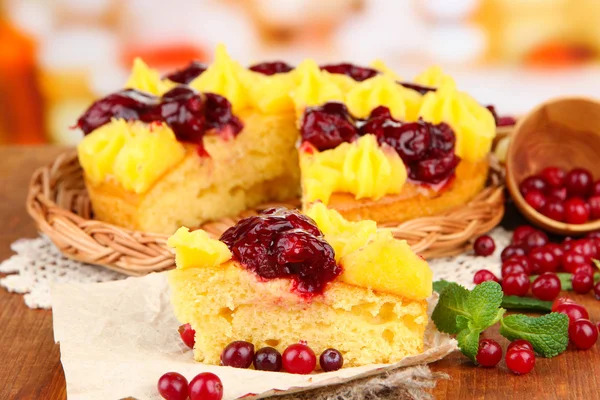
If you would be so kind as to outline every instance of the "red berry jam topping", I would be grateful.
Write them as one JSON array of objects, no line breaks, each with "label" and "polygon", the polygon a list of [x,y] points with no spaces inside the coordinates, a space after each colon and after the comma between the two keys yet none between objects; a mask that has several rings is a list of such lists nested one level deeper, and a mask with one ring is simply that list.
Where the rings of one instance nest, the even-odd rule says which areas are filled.
[{"label": "red berry jam topping", "polygon": [[330,102],[321,106],[308,108],[304,114],[300,131],[303,140],[309,142],[319,150],[322,151],[334,148],[344,142],[350,142],[354,140],[358,137],[358,131],[355,125],[355,121],[344,104],[336,102]]},{"label": "red berry jam topping", "polygon": [[165,93],[161,98],[132,89],[128,89],[112,94],[93,103],[79,119],[77,125],[87,134],[107,123],[113,118],[122,118],[128,120],[138,120],[149,123],[154,122],[164,122],[172,129],[178,141],[197,145],[200,154],[205,154],[203,146],[203,136],[210,131],[215,131],[227,139],[236,135],[243,129],[242,122],[232,114],[231,105],[228,100],[219,95],[211,93],[199,93],[188,87],[178,86]]},{"label": "red berry jam topping", "polygon": [[189,388],[189,396],[190,400],[221,400],[223,396],[223,386],[219,377],[213,373],[207,372],[199,374],[190,381]]},{"label": "red berry jam topping", "polygon": [[282,357],[280,353],[275,349],[271,347],[265,347],[260,349],[255,353],[254,358],[254,368],[258,370],[276,372],[280,371],[282,367]]},{"label": "red berry jam topping", "polygon": [[350,63],[340,63],[338,64],[332,64],[324,65],[320,66],[320,69],[335,74],[341,74],[346,75],[350,77],[356,81],[360,82],[373,77],[379,74],[377,70],[370,68],[357,66]]},{"label": "red berry jam topping", "polygon": [[253,65],[248,68],[251,70],[260,73],[264,75],[268,75],[268,76],[280,73],[285,73],[290,71],[294,68],[285,62],[277,61],[275,62],[265,62]]},{"label": "red berry jam topping", "polygon": [[496,126],[499,127],[508,126],[512,126],[516,124],[516,120],[514,117],[508,116],[499,116],[494,106],[492,105],[485,106],[492,114],[494,118]]},{"label": "red berry jam topping", "polygon": [[335,371],[341,369],[343,365],[343,357],[341,353],[337,350],[332,348],[329,348],[322,352],[319,358],[319,362],[321,369],[325,372]]},{"label": "red berry jam topping", "polygon": [[190,64],[183,68],[177,70],[165,75],[164,78],[166,78],[173,82],[183,84],[187,84],[194,80],[195,78],[199,76],[207,69],[206,65],[198,61],[192,61]]},{"label": "red berry jam topping", "polygon": [[409,89],[414,90],[418,92],[422,95],[424,95],[429,92],[438,90],[436,88],[417,84],[409,82],[396,82],[399,84]]},{"label": "red berry jam topping", "polygon": [[193,329],[189,323],[179,326],[178,331],[182,340],[189,348],[193,348],[195,344],[195,330]]},{"label": "red berry jam topping", "polygon": [[182,375],[176,372],[168,372],[163,375],[159,378],[157,386],[159,394],[166,400],[186,400],[188,397],[188,382],[186,378]]},{"label": "red berry jam topping", "polygon": [[332,247],[324,240],[323,235],[312,220],[296,211],[282,208],[271,208],[258,215],[241,220],[238,224],[224,232],[220,239],[226,244],[233,253],[233,257],[245,267],[264,279],[291,278],[294,282],[294,288],[303,295],[314,295],[322,293],[327,283],[333,280],[342,272],[342,268],[336,264]]}]

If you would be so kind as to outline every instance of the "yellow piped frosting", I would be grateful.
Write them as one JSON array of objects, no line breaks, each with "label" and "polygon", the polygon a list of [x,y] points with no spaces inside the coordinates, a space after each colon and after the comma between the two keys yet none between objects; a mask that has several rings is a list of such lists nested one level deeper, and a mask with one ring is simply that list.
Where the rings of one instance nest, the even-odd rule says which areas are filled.
[{"label": "yellow piped frosting", "polygon": [[345,103],[353,116],[360,118],[367,118],[373,109],[379,106],[385,106],[389,108],[392,115],[395,119],[407,121],[416,121],[419,108],[423,97],[417,92],[399,85],[394,79],[384,75],[378,75],[357,84],[346,95]]},{"label": "yellow piped frosting", "polygon": [[380,72],[384,75],[396,81],[401,81],[404,79],[403,78],[390,68],[387,65],[383,60],[378,59],[373,61],[370,65],[370,67]]},{"label": "yellow piped frosting", "polygon": [[437,66],[431,66],[425,70],[415,77],[414,81],[418,84],[422,85],[436,88],[444,86],[449,86],[456,89],[456,83],[452,77],[444,73],[441,67]]},{"label": "yellow piped frosting", "polygon": [[330,101],[344,101],[344,93],[339,86],[339,82],[331,78],[331,74],[320,70],[316,62],[312,60],[304,60],[294,71],[297,78],[297,86],[292,90],[291,95],[296,108],[300,113],[307,107],[320,105]]},{"label": "yellow piped frosting", "polygon": [[176,264],[178,269],[184,269],[196,267],[216,267],[231,259],[232,255],[226,244],[218,240],[211,238],[204,230],[196,230],[191,232],[187,227],[181,227],[167,240],[167,245],[175,250],[176,258]]},{"label": "yellow piped frosting", "polygon": [[135,58],[131,73],[125,85],[125,88],[135,89],[156,95],[156,96],[160,96],[175,86],[176,84],[166,79],[162,80],[158,71],[149,67],[141,58]]},{"label": "yellow piped frosting", "polygon": [[436,124],[444,122],[451,126],[456,135],[455,151],[458,156],[466,160],[473,162],[481,160],[490,152],[493,140],[496,134],[496,128],[494,118],[490,111],[481,105],[465,92],[461,92],[450,86],[443,86],[436,91],[427,93],[424,98],[419,114],[424,120]]},{"label": "yellow piped frosting", "polygon": [[368,134],[351,143],[343,143],[333,149],[320,152],[314,149],[300,151],[300,165],[303,176],[303,198],[306,204],[319,200],[326,204],[328,203],[331,195],[336,192],[343,192],[355,194],[356,199],[365,198],[379,199],[388,194],[395,194],[400,192],[407,178],[406,168],[396,151],[386,145],[380,146],[374,135]]},{"label": "yellow piped frosting", "polygon": [[144,193],[167,171],[180,162],[185,157],[185,147],[175,139],[173,131],[166,125],[157,123],[147,124],[137,121],[129,122],[121,119],[117,119],[100,127],[85,137],[78,146],[78,156],[83,169],[89,182],[93,184],[99,184],[105,181],[117,181],[125,190],[137,193]]}]

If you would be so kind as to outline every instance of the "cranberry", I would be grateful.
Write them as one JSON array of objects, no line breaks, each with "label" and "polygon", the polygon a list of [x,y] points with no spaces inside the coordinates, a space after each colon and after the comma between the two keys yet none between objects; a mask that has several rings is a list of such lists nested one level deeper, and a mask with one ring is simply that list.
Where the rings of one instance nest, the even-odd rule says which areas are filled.
[{"label": "cranberry", "polygon": [[377,70],[370,68],[365,67],[361,67],[348,63],[341,63],[339,64],[332,64],[320,66],[320,69],[335,74],[341,74],[346,75],[359,82],[373,77],[379,74]]},{"label": "cranberry", "polygon": [[186,378],[182,375],[178,373],[174,372],[168,372],[161,376],[158,381],[158,385],[157,385],[159,394],[166,400],[186,400],[188,397],[188,382]]},{"label": "cranberry", "polygon": [[556,167],[546,167],[541,171],[540,175],[544,180],[547,183],[551,186],[558,188],[563,186],[565,179],[566,174],[564,170],[560,168]]},{"label": "cranberry", "polygon": [[575,252],[583,255],[590,258],[595,258],[598,254],[598,249],[594,240],[587,238],[582,239],[572,240],[565,244],[565,249],[571,250]]},{"label": "cranberry", "polygon": [[345,105],[341,103],[331,102],[321,106],[308,108],[305,112],[303,117],[300,131],[303,140],[309,142],[319,150],[322,151],[334,148],[344,142],[350,142],[354,140],[358,137],[358,132],[353,119]]},{"label": "cranberry", "polygon": [[510,258],[502,263],[502,268],[501,268],[503,276],[508,275],[514,272],[523,272],[529,275],[532,271],[532,264],[526,256],[515,256]]},{"label": "cranberry", "polygon": [[209,372],[205,372],[199,374],[191,380],[189,387],[189,394],[190,400],[221,400],[223,396],[223,386],[221,381],[217,375]]},{"label": "cranberry", "polygon": [[549,241],[547,235],[543,232],[538,230],[532,233],[525,238],[524,244],[527,250],[530,251],[535,248],[545,246]]},{"label": "cranberry", "polygon": [[322,370],[326,372],[335,371],[341,369],[343,365],[343,357],[341,353],[337,350],[332,348],[328,348],[322,353],[319,358],[319,363]]},{"label": "cranberry", "polygon": [[303,295],[313,295],[322,293],[326,284],[334,279],[342,272],[342,268],[336,264],[333,249],[325,240],[313,221],[295,210],[289,210],[282,208],[272,208],[265,210],[262,214],[244,219],[223,233],[221,239],[231,250],[234,258],[246,268],[254,272],[264,279],[289,278],[294,281],[294,288]]},{"label": "cranberry", "polygon": [[592,289],[593,285],[593,280],[592,276],[585,272],[579,272],[572,275],[572,286],[573,290],[577,293],[583,294],[587,293]]},{"label": "cranberry", "polygon": [[545,216],[556,221],[560,222],[564,221],[565,215],[565,208],[562,200],[559,200],[555,198],[551,198],[546,200],[545,205],[541,208],[540,212]]},{"label": "cranberry", "polygon": [[483,270],[479,270],[474,274],[473,281],[474,283],[478,285],[479,284],[486,281],[492,281],[499,282],[499,279],[490,271],[486,269],[481,269]]},{"label": "cranberry", "polygon": [[591,261],[590,262],[590,258],[582,254],[578,253],[573,250],[568,250],[563,254],[562,261],[562,265],[564,269],[568,272],[573,273],[578,266],[583,265],[589,265]]},{"label": "cranberry", "polygon": [[571,341],[577,348],[582,350],[586,350],[592,347],[596,342],[598,338],[598,328],[591,322],[587,319],[580,319],[573,322],[569,327],[569,337]]},{"label": "cranberry", "polygon": [[501,261],[505,261],[515,256],[523,256],[527,255],[527,251],[526,251],[524,246],[522,245],[508,245],[501,253]]},{"label": "cranberry", "polygon": [[248,368],[252,364],[254,356],[254,344],[244,341],[234,341],[226,346],[221,355],[221,364],[225,366],[230,366],[236,368]]},{"label": "cranberry", "polygon": [[548,188],[548,185],[544,179],[538,176],[530,176],[522,181],[519,186],[520,192],[524,196],[531,191],[535,190],[545,194]]},{"label": "cranberry", "polygon": [[569,298],[565,297],[560,297],[556,299],[555,299],[552,305],[551,310],[553,312],[557,312],[558,307],[565,304],[575,304],[577,303],[573,300]]},{"label": "cranberry", "polygon": [[312,349],[305,344],[301,343],[294,344],[287,347],[283,354],[283,367],[285,371],[295,374],[310,374],[314,369],[316,365],[316,356]]},{"label": "cranberry", "polygon": [[537,277],[534,281],[532,285],[532,292],[535,297],[541,300],[548,301],[554,300],[559,294],[561,290],[561,284],[560,280],[556,274],[548,272],[546,272]]},{"label": "cranberry", "polygon": [[533,352],[528,349],[521,347],[514,347],[511,351],[507,351],[506,358],[506,363],[508,368],[514,373],[518,375],[527,374],[534,368],[535,364],[535,356]]},{"label": "cranberry", "polygon": [[207,69],[206,65],[198,61],[192,61],[191,63],[182,69],[177,70],[166,75],[163,77],[170,80],[170,81],[182,84],[188,84],[203,73]]},{"label": "cranberry", "polygon": [[600,219],[600,195],[594,195],[588,199],[588,203],[590,211],[590,218],[593,220]]},{"label": "cranberry", "polygon": [[497,365],[500,361],[502,357],[502,349],[499,344],[495,341],[491,339],[480,339],[479,344],[478,351],[476,356],[476,360],[478,364],[484,367],[493,367]]},{"label": "cranberry", "polygon": [[195,343],[195,331],[188,322],[187,324],[181,325],[178,329],[178,331],[182,340],[189,348],[193,348]]},{"label": "cranberry", "polygon": [[260,349],[255,353],[254,358],[254,366],[256,370],[268,371],[275,372],[279,372],[282,367],[282,357],[280,353],[275,349],[271,347],[265,347]]},{"label": "cranberry", "polygon": [[516,245],[522,244],[527,236],[537,230],[533,227],[528,225],[522,225],[515,228],[515,229],[512,236],[512,244],[518,244]]},{"label": "cranberry", "polygon": [[268,76],[281,73],[285,73],[290,71],[294,68],[292,66],[284,62],[280,61],[274,62],[265,62],[253,65],[248,68],[251,70],[260,73],[264,75],[268,75]]},{"label": "cranberry", "polygon": [[599,180],[595,182],[594,183],[592,189],[591,196],[599,196],[600,194],[600,180]]},{"label": "cranberry", "polygon": [[565,186],[567,190],[569,197],[578,197],[587,198],[591,193],[593,189],[593,179],[591,174],[588,170],[581,168],[576,168],[567,173],[565,180]]},{"label": "cranberry", "polygon": [[572,224],[582,224],[588,222],[590,213],[590,210],[588,209],[585,201],[579,198],[574,197],[569,199],[564,203],[565,211],[564,215],[565,217],[565,222]]},{"label": "cranberry", "polygon": [[559,187],[561,188],[554,187],[552,187],[548,189],[547,194],[547,198],[555,200],[564,201],[567,199],[567,191],[565,187]]},{"label": "cranberry", "polygon": [[529,290],[530,284],[530,280],[528,275],[524,273],[512,273],[504,276],[502,283],[502,288],[505,295],[526,296]]},{"label": "cranberry", "polygon": [[597,300],[600,300],[600,282],[597,282],[594,286],[593,291],[594,289],[594,294]]},{"label": "cranberry", "polygon": [[529,253],[528,257],[531,262],[533,266],[532,270],[540,273],[547,272],[553,272],[557,270],[561,263],[561,259],[556,257],[551,249],[547,247],[548,245],[543,246],[535,248]]},{"label": "cranberry", "polygon": [[481,256],[486,256],[492,255],[494,251],[496,246],[494,240],[490,236],[486,235],[482,235],[477,238],[474,243],[473,247],[476,255]]},{"label": "cranberry", "polygon": [[509,344],[507,348],[507,352],[508,352],[515,348],[525,349],[531,351],[533,354],[534,350],[534,349],[530,342],[526,340],[522,339],[518,339],[513,341]]},{"label": "cranberry", "polygon": [[578,304],[574,303],[564,303],[557,306],[555,312],[562,313],[568,316],[570,322],[568,323],[570,324],[579,319],[589,319],[589,315],[586,309],[582,306]]},{"label": "cranberry", "polygon": [[548,244],[544,246],[544,247],[554,255],[560,267],[561,263],[562,257],[564,253],[563,248],[559,244],[553,243],[548,243]]},{"label": "cranberry", "polygon": [[538,211],[542,209],[546,203],[546,198],[542,192],[535,190],[531,190],[524,196],[525,200],[534,210]]}]

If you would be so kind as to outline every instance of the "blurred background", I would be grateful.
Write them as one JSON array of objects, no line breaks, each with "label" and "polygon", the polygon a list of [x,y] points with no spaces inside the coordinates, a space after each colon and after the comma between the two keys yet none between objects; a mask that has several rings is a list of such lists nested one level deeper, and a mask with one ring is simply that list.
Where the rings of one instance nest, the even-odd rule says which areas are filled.
[{"label": "blurred background", "polygon": [[226,43],[231,56],[243,63],[280,59],[294,64],[307,56],[323,62],[349,61],[365,65],[380,58],[407,80],[430,64],[439,64],[456,79],[458,85],[483,103],[495,105],[499,113],[517,115],[525,112],[540,102],[554,96],[574,94],[600,97],[600,0],[156,0],[0,0],[0,143],[76,143],[81,137],[79,131],[69,129],[83,110],[96,98],[119,88],[124,84],[134,57],[140,56],[153,67],[165,71],[185,65],[192,59],[210,62],[216,43]]}]

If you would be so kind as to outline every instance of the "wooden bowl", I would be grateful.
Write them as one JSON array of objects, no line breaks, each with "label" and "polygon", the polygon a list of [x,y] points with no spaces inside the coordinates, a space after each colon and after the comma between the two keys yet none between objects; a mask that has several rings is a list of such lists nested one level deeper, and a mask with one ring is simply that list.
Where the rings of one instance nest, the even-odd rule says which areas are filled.
[{"label": "wooden bowl", "polygon": [[506,166],[507,170],[507,186],[511,195],[520,211],[532,224],[551,232],[564,235],[579,235],[600,229],[600,219],[583,224],[569,224],[551,219],[534,210],[524,199],[519,190],[519,183],[528,176],[538,173],[545,167],[556,166],[567,170],[577,167],[588,169],[596,179],[600,179],[600,101],[579,97],[553,99],[544,103],[520,119],[513,131],[507,154]]}]

